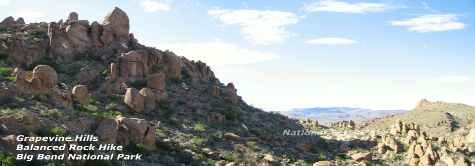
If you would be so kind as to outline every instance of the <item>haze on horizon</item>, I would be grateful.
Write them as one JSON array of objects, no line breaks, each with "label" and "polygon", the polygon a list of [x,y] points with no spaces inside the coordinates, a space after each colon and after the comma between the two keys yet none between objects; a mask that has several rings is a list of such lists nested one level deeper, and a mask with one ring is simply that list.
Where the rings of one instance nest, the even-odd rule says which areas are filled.
[{"label": "haze on horizon", "polygon": [[259,2],[251,1],[184,0],[180,1],[175,0],[85,1],[66,1],[0,0],[0,16],[23,16],[27,22],[52,21],[66,18],[69,12],[76,11],[81,19],[96,20],[101,21],[105,11],[110,11],[114,6],[118,6],[128,13],[131,21],[131,30],[142,44],[163,49],[169,49],[182,56],[192,59],[206,62],[223,82],[233,82],[238,90],[238,94],[248,103],[261,108],[278,111],[294,108],[343,106],[376,109],[412,109],[419,100],[423,98],[475,105],[475,65],[471,64],[475,59],[475,32],[472,26],[474,22],[475,1],[467,0],[454,1],[432,0],[405,0],[401,1],[385,0],[310,0],[277,2],[263,1]]}]

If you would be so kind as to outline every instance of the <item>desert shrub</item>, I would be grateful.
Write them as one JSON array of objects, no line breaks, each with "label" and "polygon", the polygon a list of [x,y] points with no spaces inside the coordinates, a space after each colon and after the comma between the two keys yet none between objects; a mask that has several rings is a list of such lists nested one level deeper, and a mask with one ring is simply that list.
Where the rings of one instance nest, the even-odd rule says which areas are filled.
[{"label": "desert shrub", "polygon": [[14,166],[15,164],[15,157],[12,157],[14,156],[3,152],[0,152],[0,165],[3,166]]},{"label": "desert shrub", "polygon": [[13,71],[13,69],[8,67],[0,67],[0,76],[6,77],[10,76],[11,72]]},{"label": "desert shrub", "polygon": [[205,124],[201,123],[197,123],[196,125],[195,123],[194,130],[199,132],[203,132],[207,130],[207,126]]},{"label": "desert shrub", "polygon": [[253,141],[250,141],[246,142],[247,147],[251,149],[252,150],[257,151],[255,150],[259,150],[259,149],[257,145],[257,142]]},{"label": "desert shrub", "polygon": [[5,77],[5,80],[11,82],[16,82],[16,77],[14,76],[8,76],[10,77]]},{"label": "desert shrub", "polygon": [[59,136],[65,136],[66,134],[66,130],[64,128],[60,127],[54,127],[50,129],[50,135],[54,136],[58,135]]},{"label": "desert shrub", "polygon": [[4,27],[0,27],[0,33],[3,33],[8,32],[8,28]]},{"label": "desert shrub", "polygon": [[156,136],[160,137],[164,138],[162,137],[167,137],[167,133],[164,129],[158,128],[156,128],[156,133],[155,131]]},{"label": "desert shrub", "polygon": [[239,110],[230,109],[228,110],[223,112],[224,115],[227,120],[236,121],[234,120],[239,120],[241,116],[241,112],[237,111]]},{"label": "desert shrub", "polygon": [[57,109],[52,109],[48,110],[42,110],[40,113],[41,116],[53,118],[59,118],[64,116],[64,112],[61,111]]},{"label": "desert shrub", "polygon": [[137,144],[137,143],[130,142],[128,146],[124,149],[128,152],[131,153],[137,153],[144,154],[146,152],[145,145],[141,144]]},{"label": "desert shrub", "polygon": [[42,39],[44,38],[48,38],[48,35],[46,31],[33,31],[29,33],[28,32],[28,36],[34,38],[38,38]]},{"label": "desert shrub", "polygon": [[207,142],[207,139],[199,137],[193,137],[191,140],[192,143],[197,146],[201,146]]}]

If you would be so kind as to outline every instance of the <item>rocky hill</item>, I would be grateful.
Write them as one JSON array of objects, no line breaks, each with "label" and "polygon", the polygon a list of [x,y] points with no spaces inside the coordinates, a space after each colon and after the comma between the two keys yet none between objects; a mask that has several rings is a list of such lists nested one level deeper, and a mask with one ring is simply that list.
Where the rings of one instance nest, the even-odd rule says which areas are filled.
[{"label": "rocky hill", "polygon": [[[220,165],[238,163],[249,165],[311,162],[332,157],[332,152],[326,148],[326,143],[319,137],[283,136],[283,130],[304,130],[303,126],[296,121],[275,113],[268,113],[250,106],[243,101],[232,83],[224,84],[217,79],[211,69],[203,62],[190,61],[171,52],[141,45],[129,30],[129,16],[119,8],[115,8],[101,23],[81,20],[78,13],[72,12],[65,20],[26,24],[22,18],[7,17],[0,24],[0,164],[5,165],[183,165]],[[30,145],[35,143],[29,142],[16,142],[15,137],[19,135],[33,136],[73,136],[79,134],[90,134],[97,135],[101,143],[110,143],[125,146],[124,153],[144,153],[144,159],[137,161],[103,161],[99,160],[81,161],[58,161],[36,160],[28,162],[11,158],[19,151],[14,150],[17,144]],[[95,151],[66,151],[73,154],[102,153]],[[57,151],[43,151],[47,154],[57,154]],[[66,142],[55,142],[60,145]]]},{"label": "rocky hill", "polygon": [[416,124],[420,125],[422,129],[426,130],[431,131],[431,133],[437,136],[446,136],[452,134],[458,130],[468,126],[472,123],[475,116],[475,107],[463,104],[455,103],[449,103],[440,101],[432,102],[425,99],[420,100],[414,109],[404,114],[376,120],[374,122],[370,122],[368,128],[375,128],[380,129],[389,128],[392,123],[399,120],[416,123]]}]

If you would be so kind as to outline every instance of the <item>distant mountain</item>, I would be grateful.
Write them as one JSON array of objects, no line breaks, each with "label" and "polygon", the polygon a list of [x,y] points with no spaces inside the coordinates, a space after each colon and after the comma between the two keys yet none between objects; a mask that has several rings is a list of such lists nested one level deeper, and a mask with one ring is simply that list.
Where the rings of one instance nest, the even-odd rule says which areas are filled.
[{"label": "distant mountain", "polygon": [[282,112],[282,114],[286,115],[292,118],[307,118],[316,119],[322,124],[328,124],[332,122],[340,121],[345,120],[351,120],[359,122],[363,121],[367,121],[372,119],[385,117],[391,115],[401,114],[407,112],[406,110],[376,110],[360,108],[342,107],[317,107],[313,108],[300,108]]},{"label": "distant mountain", "polygon": [[415,108],[407,113],[392,117],[385,118],[376,120],[370,123],[367,127],[373,129],[380,129],[389,128],[391,124],[399,120],[406,122],[412,122],[421,125],[421,128],[425,130],[431,131],[431,134],[438,136],[450,135],[452,133],[449,131],[454,131],[468,126],[472,123],[475,118],[475,107],[469,105],[458,103],[450,103],[441,101],[437,101],[433,102],[424,99],[419,101]]}]

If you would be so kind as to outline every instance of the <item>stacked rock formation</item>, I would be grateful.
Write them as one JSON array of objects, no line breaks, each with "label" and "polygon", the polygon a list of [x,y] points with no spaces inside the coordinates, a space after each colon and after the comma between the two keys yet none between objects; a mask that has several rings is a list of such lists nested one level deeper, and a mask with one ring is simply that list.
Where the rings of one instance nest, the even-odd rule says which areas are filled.
[{"label": "stacked rock formation", "polygon": [[[452,165],[463,166],[468,164],[464,158],[456,157],[461,155],[463,156],[466,151],[464,141],[464,137],[460,136],[456,136],[450,140],[444,137],[432,137],[426,132],[421,130],[419,125],[412,123],[406,123],[399,121],[391,127],[389,134],[382,137],[381,142],[378,143],[378,152],[382,154],[386,153],[391,144],[399,150],[394,150],[396,148],[390,148],[396,153],[403,152],[403,150],[407,152],[407,160],[409,165],[418,165],[423,166],[430,165],[434,165],[439,162],[443,162],[448,165]],[[402,150],[397,142],[397,140],[407,145],[407,148]],[[437,150],[434,146],[438,146]]]},{"label": "stacked rock formation", "polygon": [[356,126],[354,121],[352,120],[348,120],[350,121],[344,121],[334,122],[330,124],[331,127],[336,128],[344,129],[348,129],[352,130],[355,129]]}]

